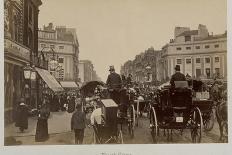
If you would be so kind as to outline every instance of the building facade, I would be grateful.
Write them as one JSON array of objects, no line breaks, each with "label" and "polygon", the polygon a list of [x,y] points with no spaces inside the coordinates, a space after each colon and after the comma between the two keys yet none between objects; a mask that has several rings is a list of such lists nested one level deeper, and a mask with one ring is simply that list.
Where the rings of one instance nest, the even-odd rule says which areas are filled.
[{"label": "building facade", "polygon": [[76,30],[73,28],[67,28],[63,26],[57,26],[55,29],[52,23],[48,23],[50,24],[48,26],[44,26],[42,30],[41,28],[38,33],[38,46],[39,44],[38,50],[43,52],[49,60],[53,60],[54,58],[58,63],[54,70],[51,67],[52,64],[49,64],[48,70],[49,70],[51,74],[55,76],[55,78],[59,81],[71,81],[78,82],[78,77],[79,71],[78,67],[79,57],[79,45],[76,33]]},{"label": "building facade", "polygon": [[91,81],[99,81],[101,80],[94,69],[94,67],[91,61],[89,60],[80,60],[79,63],[78,68],[79,66],[79,80],[82,84],[83,83]]},{"label": "building facade", "polygon": [[216,77],[225,78],[226,80],[227,74],[227,33],[217,35],[209,34],[206,26],[200,24],[197,30],[190,30],[190,28],[184,27],[176,27],[174,33],[174,39],[169,41],[171,42],[162,47],[162,51],[159,58],[160,64],[159,69],[164,71],[159,73],[159,80],[170,79],[171,75],[174,74],[174,69],[175,65],[180,65],[181,70],[186,76],[187,74],[194,78],[203,77],[208,79]]},{"label": "building facade", "polygon": [[25,98],[27,104],[31,107],[36,107],[39,101],[40,96],[42,93],[41,84],[41,79],[37,77],[35,81],[26,81],[24,78],[24,72],[23,68],[28,64],[31,66],[33,66],[45,69],[47,68],[47,61],[43,58],[39,56],[40,54],[37,49],[38,45],[38,34],[37,36],[38,22],[39,7],[42,3],[41,0],[4,0],[4,83],[5,103],[4,107],[5,119],[5,123],[14,121],[15,117],[15,111],[21,97]]},{"label": "building facade", "polygon": [[[148,81],[148,77],[150,81],[153,82],[157,81],[157,59],[157,53],[159,53],[159,51],[153,49],[155,48],[151,47],[146,50],[138,55],[136,55],[134,60],[130,60],[126,62],[125,62],[123,66],[121,66],[121,71],[120,69],[121,74],[126,76],[126,77],[130,74],[132,74],[133,78],[133,80],[139,82],[143,82]],[[146,67],[150,66],[149,67],[149,68]]]}]

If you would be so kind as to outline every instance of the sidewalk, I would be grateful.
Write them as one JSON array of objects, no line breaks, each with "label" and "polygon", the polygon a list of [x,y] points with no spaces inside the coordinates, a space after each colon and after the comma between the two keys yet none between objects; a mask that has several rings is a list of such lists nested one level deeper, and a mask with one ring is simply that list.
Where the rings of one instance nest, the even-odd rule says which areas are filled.
[{"label": "sidewalk", "polygon": [[[72,113],[62,112],[51,112],[50,116],[48,120],[48,133],[51,134],[59,133],[70,132],[71,130],[70,124]],[[5,127],[4,130],[5,137],[19,137],[30,136],[34,136],[36,132],[37,118],[38,117],[30,117],[28,121],[28,129],[23,132],[25,133],[21,133],[17,127],[15,127],[15,123],[10,124]]]}]

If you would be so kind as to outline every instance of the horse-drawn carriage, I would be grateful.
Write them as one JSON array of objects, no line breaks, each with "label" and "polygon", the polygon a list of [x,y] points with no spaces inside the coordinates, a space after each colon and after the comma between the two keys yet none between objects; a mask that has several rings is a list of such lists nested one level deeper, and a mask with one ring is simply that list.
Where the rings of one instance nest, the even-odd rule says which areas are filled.
[{"label": "horse-drawn carriage", "polygon": [[182,133],[185,128],[190,130],[192,142],[201,142],[202,129],[203,125],[202,114],[199,108],[195,106],[192,101],[192,91],[187,85],[187,81],[175,81],[175,87],[168,86],[162,89],[158,94],[157,100],[151,104],[150,115],[150,126],[152,138],[154,142],[157,142],[160,132],[160,128],[168,132],[168,141],[170,138],[170,132],[172,137],[172,130],[178,130]]},{"label": "horse-drawn carriage", "polygon": [[129,133],[131,138],[133,138],[134,134],[135,120],[135,111],[134,107],[131,103],[129,97],[127,93],[127,90],[124,89],[120,90],[120,103],[117,103],[110,98],[109,90],[107,89],[106,85],[102,82],[94,81],[92,81],[86,84],[80,89],[82,98],[83,110],[87,113],[92,113],[95,109],[96,111],[97,104],[100,105],[101,109],[101,124],[96,124],[96,122],[93,126],[94,136],[94,143],[123,143],[123,137],[122,132],[123,124],[127,123]]}]

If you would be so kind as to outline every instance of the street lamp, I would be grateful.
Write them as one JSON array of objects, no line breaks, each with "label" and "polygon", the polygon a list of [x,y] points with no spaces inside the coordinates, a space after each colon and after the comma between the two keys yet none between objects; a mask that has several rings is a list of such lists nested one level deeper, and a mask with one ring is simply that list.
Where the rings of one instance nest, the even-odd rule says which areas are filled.
[{"label": "street lamp", "polygon": [[30,79],[34,81],[35,79],[36,81],[36,74],[35,65],[33,65],[31,71],[31,75]]},{"label": "street lamp", "polygon": [[24,73],[24,77],[27,81],[28,80],[31,78],[31,74],[32,68],[31,68],[29,63],[28,62],[24,68],[23,67]]}]

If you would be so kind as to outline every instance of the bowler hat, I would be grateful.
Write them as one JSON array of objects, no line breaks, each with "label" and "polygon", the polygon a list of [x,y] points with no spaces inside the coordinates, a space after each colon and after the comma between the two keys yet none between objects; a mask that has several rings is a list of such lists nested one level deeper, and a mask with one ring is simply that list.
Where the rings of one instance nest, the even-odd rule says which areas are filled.
[{"label": "bowler hat", "polygon": [[175,68],[176,71],[180,71],[180,66],[178,65],[176,65]]},{"label": "bowler hat", "polygon": [[110,66],[109,71],[115,71],[114,66]]}]

